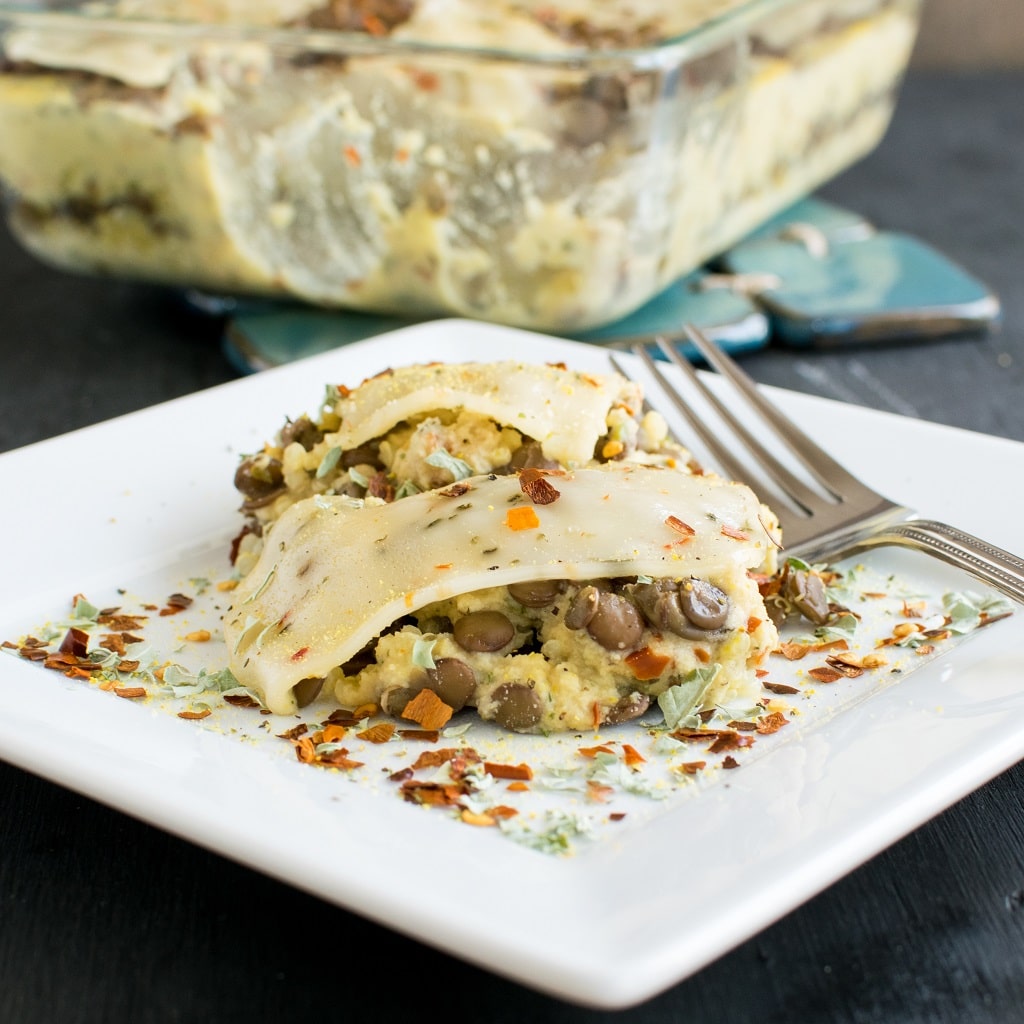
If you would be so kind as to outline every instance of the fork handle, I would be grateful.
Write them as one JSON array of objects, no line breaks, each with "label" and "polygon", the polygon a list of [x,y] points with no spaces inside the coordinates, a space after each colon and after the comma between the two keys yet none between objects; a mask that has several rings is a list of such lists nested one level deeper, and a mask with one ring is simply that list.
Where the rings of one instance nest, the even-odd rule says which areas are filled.
[{"label": "fork handle", "polygon": [[889,543],[920,550],[964,570],[1018,602],[1024,603],[1024,559],[947,524],[933,520],[914,519],[894,523],[865,539],[865,547]]}]

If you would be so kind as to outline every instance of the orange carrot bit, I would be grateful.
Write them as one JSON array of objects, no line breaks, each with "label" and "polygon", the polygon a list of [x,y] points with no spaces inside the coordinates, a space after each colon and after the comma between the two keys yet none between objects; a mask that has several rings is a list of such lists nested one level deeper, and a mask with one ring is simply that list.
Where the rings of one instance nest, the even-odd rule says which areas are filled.
[{"label": "orange carrot bit", "polygon": [[631,767],[641,763],[645,763],[646,760],[631,744],[623,743],[624,760],[627,765]]},{"label": "orange carrot bit", "polygon": [[373,703],[366,703],[355,708],[350,715],[356,720],[361,720],[372,716],[378,713],[379,707]]},{"label": "orange carrot bit", "polygon": [[401,717],[415,722],[425,729],[440,729],[448,722],[453,713],[453,709],[447,704],[432,690],[424,688],[402,708]]},{"label": "orange carrot bit", "polygon": [[594,780],[587,780],[587,798],[592,801],[597,802],[605,802],[614,794],[615,790],[613,786],[599,783]]},{"label": "orange carrot bit", "polygon": [[578,753],[585,757],[592,759],[600,753],[605,753],[609,754],[613,753],[612,748],[605,744],[591,747],[582,747],[578,749]]},{"label": "orange carrot bit", "polygon": [[696,647],[693,652],[695,656],[702,664],[706,664],[710,662],[711,658],[710,652],[705,649],[700,647]]},{"label": "orange carrot bit", "polygon": [[533,776],[532,768],[527,764],[523,763],[516,765],[503,764],[485,761],[483,766],[485,771],[494,778],[520,780],[531,780]]},{"label": "orange carrot bit", "polygon": [[508,510],[506,517],[506,525],[514,531],[539,528],[540,521],[535,510],[532,506],[516,506]]},{"label": "orange carrot bit", "polygon": [[640,681],[645,681],[658,678],[671,661],[669,656],[653,651],[646,646],[630,653],[624,660],[626,664],[636,679]]},{"label": "orange carrot bit", "polygon": [[749,616],[746,625],[746,631],[749,633],[754,633],[762,623],[764,619],[754,616]]},{"label": "orange carrot bit", "polygon": [[531,789],[524,781],[515,781],[510,783],[507,787],[508,791],[519,792],[527,792]]},{"label": "orange carrot bit", "polygon": [[681,763],[677,766],[677,770],[684,774],[692,775],[697,773],[706,767],[706,761],[702,761],[685,762]]},{"label": "orange carrot bit", "polygon": [[396,728],[394,723],[379,723],[357,733],[358,738],[365,740],[369,742],[379,744],[388,742],[394,734]]}]

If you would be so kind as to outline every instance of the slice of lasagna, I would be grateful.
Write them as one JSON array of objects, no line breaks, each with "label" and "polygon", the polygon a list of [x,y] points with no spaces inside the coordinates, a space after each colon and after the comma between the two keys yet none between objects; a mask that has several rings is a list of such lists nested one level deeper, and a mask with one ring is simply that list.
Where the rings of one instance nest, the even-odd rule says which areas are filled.
[{"label": "slice of lasagna", "polygon": [[[349,706],[372,702],[400,718],[426,699],[451,713],[472,706],[482,718],[514,731],[539,733],[592,728],[635,718],[670,687],[681,687],[696,708],[756,703],[761,694],[755,671],[778,641],[753,573],[773,560],[778,529],[748,487],[715,476],[632,462],[586,460],[590,436],[572,454],[584,465],[566,470],[530,467],[514,472],[477,474],[395,500],[372,502],[342,494],[316,495],[291,503],[268,529],[257,564],[239,585],[223,621],[232,672],[275,713],[290,713],[323,690]],[[534,417],[521,434],[542,445],[548,436]],[[598,411],[590,422],[591,437],[607,433]],[[384,428],[373,424],[365,430],[377,437]]]},{"label": "slice of lasagna", "polygon": [[513,474],[526,468],[571,469],[610,462],[655,463],[687,470],[690,454],[669,439],[666,423],[659,414],[644,410],[639,385],[619,375],[576,372],[560,364],[534,364],[505,360],[489,363],[430,363],[390,369],[353,387],[329,386],[319,412],[288,420],[262,450],[242,458],[234,477],[247,521],[235,553],[238,569],[247,572],[262,546],[262,533],[294,502],[318,495],[340,495],[375,504],[387,503],[486,473]]}]

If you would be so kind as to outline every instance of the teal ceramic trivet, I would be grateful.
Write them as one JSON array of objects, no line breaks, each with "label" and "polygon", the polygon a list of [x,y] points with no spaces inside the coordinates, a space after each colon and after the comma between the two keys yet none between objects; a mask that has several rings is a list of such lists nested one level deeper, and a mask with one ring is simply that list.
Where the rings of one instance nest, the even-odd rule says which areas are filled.
[{"label": "teal ceramic trivet", "polygon": [[752,297],[771,319],[773,340],[800,346],[834,346],[839,344],[923,339],[977,332],[994,324],[1000,316],[1000,302],[986,285],[932,247],[909,235],[875,230],[866,236],[847,240],[817,239],[813,234],[753,237],[728,252],[721,261],[725,270],[742,278],[755,276],[760,285]]},{"label": "teal ceramic trivet", "polygon": [[[696,353],[682,335],[682,324],[693,323],[732,353],[766,346],[769,336],[768,318],[748,297],[725,288],[704,288],[703,282],[714,278],[703,269],[678,281],[640,309],[613,324],[579,334],[559,336],[606,345],[627,345],[661,336],[678,341],[680,350],[692,358]],[[320,353],[411,324],[413,320],[344,311],[319,310],[299,306],[241,302],[236,305],[225,329],[224,345],[227,355],[242,372],[261,370]]]}]

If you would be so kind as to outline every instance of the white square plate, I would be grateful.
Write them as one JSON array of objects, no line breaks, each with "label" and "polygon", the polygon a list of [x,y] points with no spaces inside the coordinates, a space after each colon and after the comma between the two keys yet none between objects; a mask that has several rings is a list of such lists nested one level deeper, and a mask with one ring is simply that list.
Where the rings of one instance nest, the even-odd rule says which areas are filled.
[{"label": "white square plate", "polygon": [[[634,1005],[682,979],[759,930],[1024,756],[1024,688],[1019,684],[1024,618],[1017,613],[881,685],[848,679],[819,698],[804,697],[788,728],[760,742],[737,770],[681,786],[658,801],[630,798],[628,812],[562,857],[541,853],[491,828],[471,828],[448,813],[403,802],[371,751],[362,775],[309,767],[275,734],[290,726],[246,709],[222,708],[200,723],[180,719],[159,699],[134,702],[12,656],[0,659],[0,753],[9,761],[472,962],[568,1001],[609,1009]],[[203,578],[227,578],[226,546],[240,525],[232,477],[240,454],[258,449],[287,416],[317,409],[326,382],[354,384],[386,367],[431,360],[562,361],[574,368],[606,371],[608,355],[598,348],[508,328],[463,321],[435,321],[388,334],[0,456],[5,552],[0,588],[0,639],[14,640],[65,614],[75,593],[98,605],[162,600]],[[771,395],[853,471],[887,495],[1014,551],[1024,550],[1024,527],[1006,489],[1024,478],[1024,445],[781,391]],[[473,723],[465,737],[516,762],[571,761],[594,737],[502,737]],[[932,592],[979,588],[951,570],[894,552],[877,552],[878,566]],[[187,659],[197,646],[180,639],[184,629],[216,628],[224,597],[210,586],[187,613],[162,620],[174,658]],[[646,730],[636,724],[601,739],[624,739],[645,752]],[[215,639],[202,650],[211,666],[225,656]],[[421,748],[399,743],[387,755],[414,758]]]}]

